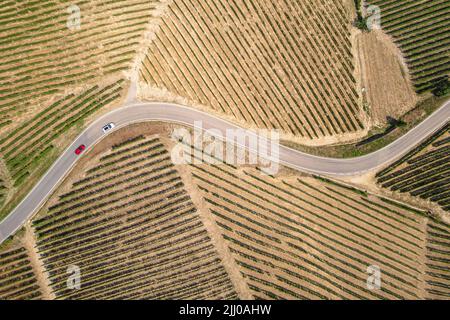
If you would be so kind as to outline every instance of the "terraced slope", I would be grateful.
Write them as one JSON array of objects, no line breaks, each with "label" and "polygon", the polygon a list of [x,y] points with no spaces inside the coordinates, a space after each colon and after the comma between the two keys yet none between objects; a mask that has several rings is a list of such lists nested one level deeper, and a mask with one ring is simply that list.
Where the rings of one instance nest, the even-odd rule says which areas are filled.
[{"label": "terraced slope", "polygon": [[[214,299],[237,298],[237,295],[206,230],[177,171],[172,164],[168,152],[157,136],[139,136],[118,145],[97,157],[75,181],[64,193],[60,193],[53,203],[33,224],[37,239],[37,247],[49,276],[52,289],[58,299]],[[69,290],[66,285],[66,269],[74,264],[81,269],[81,290]]]},{"label": "terraced slope", "polygon": [[450,73],[450,2],[446,0],[408,0],[404,1],[388,0],[370,0],[369,3],[381,7],[382,27],[389,35],[391,35],[403,52],[409,67],[412,79],[415,84],[416,92],[421,93],[428,91],[434,87],[435,83],[448,77]]},{"label": "terraced slope", "polygon": [[14,248],[9,248],[1,252],[0,253],[0,300],[38,299],[42,297],[41,291],[37,281],[26,250],[24,247],[16,247]]},{"label": "terraced slope", "polygon": [[190,104],[205,106],[211,111],[228,116],[244,124],[265,128],[281,129],[284,133],[306,138],[315,138],[344,135],[361,131],[364,127],[358,104],[359,99],[353,74],[354,66],[350,40],[351,22],[342,1],[297,1],[279,0],[275,1],[223,0],[192,1],[176,0],[170,4],[167,16],[162,19],[160,29],[150,47],[141,72],[141,78],[152,88],[163,90],[188,99]]},{"label": "terraced slope", "polygon": [[426,282],[427,284],[426,289],[431,299],[450,299],[450,270],[449,266],[450,262],[450,229],[448,225],[440,223],[436,221],[430,221],[428,225],[427,248],[427,268],[426,275],[427,273]]},{"label": "terraced slope", "polygon": [[44,0],[36,1],[21,1],[4,1],[0,10],[0,32],[2,36],[0,43],[0,127],[13,126],[23,119],[42,110],[51,96],[63,93],[70,88],[84,86],[88,83],[95,83],[104,78],[117,75],[131,67],[144,33],[155,12],[155,8],[160,1],[154,0],[119,0],[109,1],[91,0],[77,1],[76,5],[80,8],[81,23],[80,28],[67,28],[73,19],[68,9],[73,3],[69,1]]},{"label": "terraced slope", "polygon": [[450,160],[450,123],[449,123],[406,155],[388,167],[377,174],[377,182],[383,187],[399,193],[407,193],[415,197],[431,201],[439,205],[446,211],[450,211],[450,169],[448,165]]},{"label": "terraced slope", "polygon": [[[262,175],[254,169],[236,168],[226,165],[193,167],[193,179],[201,191],[210,211],[221,230],[222,236],[255,298],[296,299],[415,299],[424,297],[421,288],[425,237],[425,222],[424,217],[386,203],[373,196],[368,196],[364,192],[311,178],[298,176],[282,179]],[[370,265],[380,267],[382,274],[382,284],[380,290],[369,290],[366,283],[368,276],[367,269]]]}]

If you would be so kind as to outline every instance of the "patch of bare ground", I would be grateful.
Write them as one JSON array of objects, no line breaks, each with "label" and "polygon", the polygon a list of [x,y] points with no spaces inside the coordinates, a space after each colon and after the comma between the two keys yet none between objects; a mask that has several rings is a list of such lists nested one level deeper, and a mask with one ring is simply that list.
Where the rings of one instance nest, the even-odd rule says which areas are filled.
[{"label": "patch of bare ground", "polygon": [[36,280],[40,288],[40,291],[42,295],[41,299],[47,300],[51,300],[55,298],[55,297],[51,290],[50,283],[48,279],[48,274],[44,267],[40,256],[37,250],[36,245],[36,241],[32,230],[28,222],[25,228],[25,232],[21,240],[23,247],[27,249],[29,259],[35,275],[36,276]]},{"label": "patch of bare ground", "polygon": [[398,118],[413,108],[417,103],[419,99],[414,90],[409,75],[408,67],[403,58],[400,50],[395,45],[390,37],[380,30],[374,30],[368,33],[360,32],[354,35],[353,39],[360,67],[360,81],[363,88],[363,96],[367,103],[368,111],[375,126],[382,126],[386,124],[386,117],[391,117]]}]

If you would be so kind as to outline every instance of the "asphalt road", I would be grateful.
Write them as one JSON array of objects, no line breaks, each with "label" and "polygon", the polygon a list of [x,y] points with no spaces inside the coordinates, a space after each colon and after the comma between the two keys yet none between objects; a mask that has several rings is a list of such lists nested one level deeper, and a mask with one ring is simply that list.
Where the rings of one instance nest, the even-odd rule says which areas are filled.
[{"label": "asphalt road", "polygon": [[[26,197],[0,224],[0,243],[4,241],[8,236],[14,234],[34,213],[38,211],[58,185],[70,171],[80,156],[76,156],[74,150],[83,143],[87,148],[91,148],[105,136],[101,130],[104,125],[112,122],[116,124],[115,130],[131,124],[146,121],[160,121],[177,123],[193,127],[195,121],[201,121],[203,129],[215,129],[221,131],[225,137],[225,129],[239,129],[238,126],[203,112],[179,105],[162,103],[136,103],[116,110],[100,118],[91,124],[71,145],[60,157]],[[280,145],[278,156],[280,164],[303,171],[334,176],[351,175],[356,175],[373,170],[397,159],[409,151],[421,141],[443,126],[450,118],[450,101],[409,132],[391,144],[371,154],[362,157],[347,159],[336,159],[319,157],[303,153]]]}]

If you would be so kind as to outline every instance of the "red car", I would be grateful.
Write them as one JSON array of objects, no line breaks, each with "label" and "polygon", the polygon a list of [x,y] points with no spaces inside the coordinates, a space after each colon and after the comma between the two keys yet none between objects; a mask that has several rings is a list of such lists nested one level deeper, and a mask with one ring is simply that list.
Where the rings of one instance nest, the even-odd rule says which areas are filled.
[{"label": "red car", "polygon": [[79,146],[75,151],[76,156],[77,155],[80,155],[86,148],[87,147],[83,144]]}]

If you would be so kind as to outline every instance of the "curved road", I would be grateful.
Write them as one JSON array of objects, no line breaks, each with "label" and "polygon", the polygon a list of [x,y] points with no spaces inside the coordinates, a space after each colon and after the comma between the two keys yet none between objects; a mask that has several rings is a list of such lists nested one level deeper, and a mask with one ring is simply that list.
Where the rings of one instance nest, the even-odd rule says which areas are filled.
[{"label": "curved road", "polygon": [[[156,121],[173,122],[193,127],[195,121],[201,121],[203,129],[219,129],[222,133],[227,129],[240,129],[238,126],[203,112],[179,105],[163,103],[135,103],[108,113],[91,124],[71,145],[60,157],[24,199],[0,224],[0,243],[13,234],[40,208],[62,180],[68,174],[78,158],[74,153],[76,147],[84,143],[89,149],[105,137],[101,130],[104,124],[112,122],[116,123],[116,129],[138,122],[149,121]],[[450,100],[427,119],[400,138],[391,144],[371,154],[357,158],[345,159],[336,159],[319,157],[300,152],[280,145],[279,154],[279,163],[297,170],[336,176],[341,175],[355,175],[372,170],[391,162],[405,154],[422,140],[443,126],[450,118]]]}]

